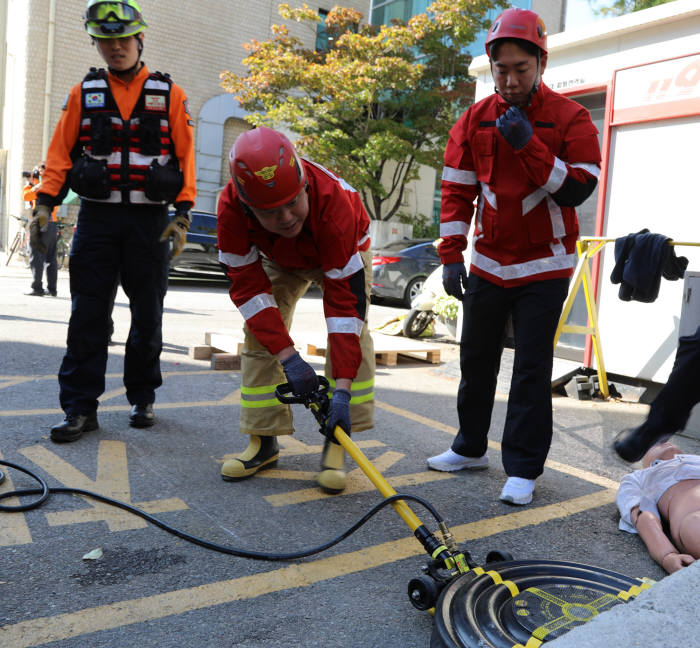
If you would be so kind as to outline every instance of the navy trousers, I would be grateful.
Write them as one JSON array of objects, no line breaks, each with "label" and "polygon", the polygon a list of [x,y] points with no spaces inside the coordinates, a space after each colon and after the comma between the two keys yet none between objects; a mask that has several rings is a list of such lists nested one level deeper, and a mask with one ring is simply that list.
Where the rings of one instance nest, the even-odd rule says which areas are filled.
[{"label": "navy trousers", "polygon": [[693,335],[680,337],[673,368],[666,383],[651,403],[649,415],[638,431],[656,438],[660,438],[666,434],[672,434],[684,429],[693,407],[700,401],[700,326]]},{"label": "navy trousers", "polygon": [[36,292],[43,292],[43,279],[44,269],[46,269],[46,279],[47,289],[50,294],[56,294],[57,290],[57,236],[58,230],[56,222],[50,221],[47,225],[46,231],[41,233],[41,239],[47,249],[44,255],[30,246],[30,264],[33,280],[31,286],[32,290]]},{"label": "navy trousers", "polygon": [[502,442],[502,459],[506,475],[534,479],[542,474],[552,436],[551,378],[553,362],[553,341],[563,304],[567,296],[569,280],[564,278],[536,282],[505,289],[471,273],[464,301],[464,311],[460,353],[461,377],[457,403],[459,422],[459,432],[452,445],[453,451],[464,456],[479,457],[486,452],[497,381],[508,319],[512,317],[515,346],[514,362]]},{"label": "navy trousers", "polygon": [[83,199],[71,248],[69,269],[72,309],[68,327],[67,349],[59,371],[60,403],[66,414],[84,414],[96,411],[99,396],[104,392],[108,342],[114,291],[118,276],[129,300],[131,325],[125,349],[124,378],[127,399],[130,404],[147,404],[155,401],[155,389],[162,384],[159,359],[162,348],[162,325],[163,303],[168,281],[168,243],[158,240],[168,221],[166,206],[143,206],[100,204]]}]

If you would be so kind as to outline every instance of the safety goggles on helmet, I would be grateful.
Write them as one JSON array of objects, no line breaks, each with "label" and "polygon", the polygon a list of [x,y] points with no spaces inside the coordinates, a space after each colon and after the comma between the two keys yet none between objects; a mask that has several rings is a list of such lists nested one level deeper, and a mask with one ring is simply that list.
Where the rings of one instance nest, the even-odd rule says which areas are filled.
[{"label": "safety goggles on helmet", "polygon": [[85,26],[89,34],[97,38],[124,37],[138,33],[144,29],[146,23],[137,4],[132,0],[124,2],[106,1],[89,2],[84,14]]},{"label": "safety goggles on helmet", "polygon": [[86,10],[84,17],[85,20],[100,22],[106,20],[113,20],[125,22],[141,21],[143,18],[139,10],[125,2],[104,1],[92,4]]},{"label": "safety goggles on helmet", "polygon": [[236,186],[240,200],[248,206],[262,210],[274,209],[291,202],[306,184],[304,169],[289,139],[281,133],[266,127],[260,127],[244,133],[238,137],[229,154],[229,164],[232,178]]}]

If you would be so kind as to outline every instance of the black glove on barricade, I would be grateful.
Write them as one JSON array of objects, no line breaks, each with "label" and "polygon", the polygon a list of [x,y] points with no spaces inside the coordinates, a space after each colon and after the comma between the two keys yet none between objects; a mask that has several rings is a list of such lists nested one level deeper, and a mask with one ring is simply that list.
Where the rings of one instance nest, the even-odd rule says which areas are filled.
[{"label": "black glove on barricade", "polygon": [[443,286],[448,295],[453,296],[462,302],[464,295],[467,285],[468,277],[464,263],[450,263],[443,266]]},{"label": "black glove on barricade", "polygon": [[333,432],[338,425],[348,434],[350,434],[351,428],[350,413],[349,406],[351,395],[346,389],[336,389],[330,402],[330,407],[329,414],[326,425],[326,436],[333,439]]},{"label": "black glove on barricade", "polygon": [[313,368],[305,361],[301,357],[298,352],[296,352],[281,363],[288,382],[294,395],[299,396],[315,392],[319,387],[319,380],[317,375]]},{"label": "black glove on barricade", "polygon": [[521,150],[529,141],[533,132],[532,127],[524,110],[517,106],[511,106],[506,112],[497,119],[496,125],[500,133],[515,150]]}]

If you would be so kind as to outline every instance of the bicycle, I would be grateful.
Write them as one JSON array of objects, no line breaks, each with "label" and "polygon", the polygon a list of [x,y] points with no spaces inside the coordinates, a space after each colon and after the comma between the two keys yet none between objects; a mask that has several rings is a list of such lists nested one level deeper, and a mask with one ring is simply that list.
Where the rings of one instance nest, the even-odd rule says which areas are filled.
[{"label": "bicycle", "polygon": [[29,235],[28,228],[28,219],[25,217],[20,217],[12,215],[16,219],[21,221],[22,225],[16,234],[10,246],[5,266],[7,267],[16,251],[24,260],[25,266],[29,268],[30,262]]}]

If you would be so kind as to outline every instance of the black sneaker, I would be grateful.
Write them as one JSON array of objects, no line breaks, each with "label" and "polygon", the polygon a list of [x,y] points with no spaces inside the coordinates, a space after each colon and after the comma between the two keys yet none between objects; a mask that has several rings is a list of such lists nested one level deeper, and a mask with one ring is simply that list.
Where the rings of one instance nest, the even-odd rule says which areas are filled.
[{"label": "black sneaker", "polygon": [[25,294],[25,295],[30,296],[44,296],[46,293],[42,290],[33,290]]},{"label": "black sneaker", "polygon": [[63,442],[71,442],[79,439],[85,433],[97,429],[99,425],[97,418],[96,411],[89,414],[67,414],[63,422],[51,428],[50,435],[52,441],[60,443]]}]

